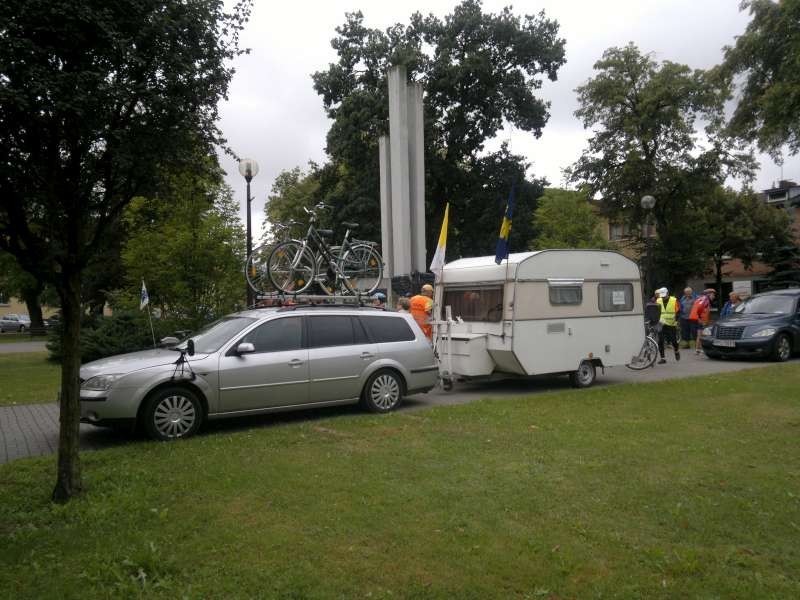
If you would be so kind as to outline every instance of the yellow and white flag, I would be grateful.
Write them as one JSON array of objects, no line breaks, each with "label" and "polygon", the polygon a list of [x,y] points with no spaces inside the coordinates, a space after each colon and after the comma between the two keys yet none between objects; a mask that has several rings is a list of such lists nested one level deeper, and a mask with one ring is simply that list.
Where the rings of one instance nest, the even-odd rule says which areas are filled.
[{"label": "yellow and white flag", "polygon": [[445,256],[447,236],[449,209],[449,203],[447,203],[445,210],[439,237],[437,247],[430,266],[430,271],[434,273],[437,281],[441,280],[442,272],[445,262]]}]

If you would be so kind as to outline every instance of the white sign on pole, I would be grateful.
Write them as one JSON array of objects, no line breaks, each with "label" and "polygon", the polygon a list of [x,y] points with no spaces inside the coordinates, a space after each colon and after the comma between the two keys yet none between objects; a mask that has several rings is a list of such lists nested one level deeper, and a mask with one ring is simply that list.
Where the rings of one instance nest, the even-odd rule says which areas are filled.
[{"label": "white sign on pole", "polygon": [[741,296],[748,296],[752,294],[752,281],[748,280],[744,281],[734,281],[732,291],[737,293]]}]

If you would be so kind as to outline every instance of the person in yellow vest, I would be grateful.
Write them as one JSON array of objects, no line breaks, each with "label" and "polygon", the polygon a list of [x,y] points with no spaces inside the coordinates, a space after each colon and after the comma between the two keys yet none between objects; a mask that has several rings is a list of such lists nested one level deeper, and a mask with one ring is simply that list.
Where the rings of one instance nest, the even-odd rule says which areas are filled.
[{"label": "person in yellow vest", "polygon": [[661,310],[660,315],[660,322],[661,328],[659,333],[658,342],[660,357],[659,364],[666,364],[665,353],[665,343],[669,343],[673,347],[675,354],[675,360],[679,362],[680,358],[679,347],[676,334],[678,317],[680,313],[680,304],[674,296],[670,296],[666,287],[663,287],[656,290],[657,302]]},{"label": "person in yellow vest", "polygon": [[410,312],[412,316],[419,325],[423,332],[429,340],[432,340],[432,326],[429,322],[432,314],[434,289],[429,283],[422,286],[420,294],[413,296],[410,300]]}]

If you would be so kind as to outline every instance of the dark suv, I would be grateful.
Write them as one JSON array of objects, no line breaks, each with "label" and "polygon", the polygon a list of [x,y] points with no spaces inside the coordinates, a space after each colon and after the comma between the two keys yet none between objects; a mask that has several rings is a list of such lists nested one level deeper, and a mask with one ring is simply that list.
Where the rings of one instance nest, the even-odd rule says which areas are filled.
[{"label": "dark suv", "polygon": [[800,350],[800,289],[787,289],[767,292],[752,296],[736,308],[735,312],[723,318],[703,330],[702,344],[705,354],[710,358],[718,358],[727,356],[746,357],[769,357],[777,361],[789,360],[793,352]]}]

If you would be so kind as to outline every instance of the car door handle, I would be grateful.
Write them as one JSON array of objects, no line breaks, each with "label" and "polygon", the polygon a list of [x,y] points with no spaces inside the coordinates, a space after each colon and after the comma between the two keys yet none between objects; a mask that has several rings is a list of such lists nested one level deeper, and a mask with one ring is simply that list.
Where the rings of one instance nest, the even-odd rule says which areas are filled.
[{"label": "car door handle", "polygon": [[367,352],[362,352],[360,356],[361,356],[361,358],[365,360],[374,358],[375,355],[373,353]]},{"label": "car door handle", "polygon": [[294,359],[290,361],[289,361],[288,365],[291,367],[298,367],[303,365],[305,361],[303,361],[299,359]]}]

